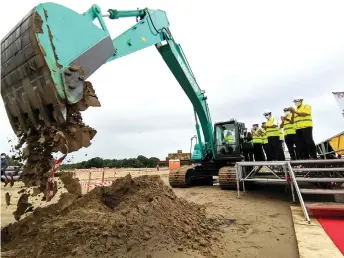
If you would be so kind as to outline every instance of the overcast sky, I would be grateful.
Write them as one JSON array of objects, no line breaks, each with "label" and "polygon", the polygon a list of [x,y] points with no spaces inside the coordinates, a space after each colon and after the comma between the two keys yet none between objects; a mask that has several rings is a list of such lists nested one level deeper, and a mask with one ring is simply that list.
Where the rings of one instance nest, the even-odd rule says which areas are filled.
[{"label": "overcast sky", "polygon": [[[181,44],[200,87],[206,91],[213,123],[235,118],[246,123],[249,129],[254,122],[260,123],[265,120],[262,114],[265,109],[271,109],[273,114],[280,116],[285,105],[291,105],[294,96],[302,95],[307,103],[312,106],[314,126],[314,138],[317,143],[344,130],[344,120],[331,91],[344,91],[344,1],[299,1],[263,1],[216,1],[176,0],[164,1],[142,0],[138,1],[94,0],[73,1],[67,0],[60,3],[80,13],[86,11],[93,3],[97,3],[105,13],[109,8],[122,10],[141,8],[161,9],[166,11],[170,24],[170,28],[176,41]],[[135,157],[140,154],[164,159],[168,153],[181,149],[185,152],[189,151],[191,137],[195,134],[193,108],[187,97],[157,51],[154,46],[105,65],[90,77],[102,105],[100,108],[91,108],[83,114],[85,122],[98,130],[93,143],[89,148],[81,150],[74,154],[74,160],[79,161],[98,156],[105,158]],[[24,16],[40,1],[11,1],[4,2],[7,11],[0,16],[0,35],[1,39]],[[0,111],[1,125],[1,136],[0,140],[1,152],[7,152],[9,148],[6,137],[13,134],[1,99]],[[135,24],[135,17],[118,20],[105,20],[113,38]]]}]

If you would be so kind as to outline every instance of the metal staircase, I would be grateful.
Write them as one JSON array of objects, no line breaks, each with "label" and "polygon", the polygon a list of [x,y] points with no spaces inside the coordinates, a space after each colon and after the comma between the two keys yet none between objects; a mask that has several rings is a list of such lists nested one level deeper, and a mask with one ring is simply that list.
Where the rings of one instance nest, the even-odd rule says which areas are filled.
[{"label": "metal staircase", "polygon": [[[310,209],[334,210],[344,212],[344,198],[341,203],[336,202],[332,203],[327,202],[317,203],[305,203],[303,196],[311,194],[320,195],[340,195],[344,197],[344,188],[339,185],[344,182],[344,160],[332,159],[326,160],[308,160],[260,162],[237,162],[236,164],[237,188],[238,198],[240,198],[240,183],[242,183],[242,188],[245,193],[245,182],[264,182],[268,183],[285,182],[286,186],[290,185],[291,189],[292,198],[295,203],[295,192],[297,195],[306,220],[309,224],[310,222],[308,211]],[[261,173],[261,167],[268,167],[270,173]],[[305,182],[314,188],[300,188],[300,185],[308,185]],[[314,189],[317,185],[318,189]]]},{"label": "metal staircase", "polygon": [[320,183],[323,187],[325,182],[329,186],[338,186],[342,183],[344,183],[344,160],[305,160],[303,161],[291,161],[287,163],[288,171],[292,183],[292,187],[294,187],[299,199],[305,217],[308,223],[310,223],[310,220],[308,212],[309,208],[323,209],[327,209],[344,210],[344,203],[305,203],[302,195],[310,194],[325,195],[344,195],[344,188],[338,188],[328,189],[320,188],[316,189],[310,188],[300,188],[298,184],[302,182],[315,183]]}]

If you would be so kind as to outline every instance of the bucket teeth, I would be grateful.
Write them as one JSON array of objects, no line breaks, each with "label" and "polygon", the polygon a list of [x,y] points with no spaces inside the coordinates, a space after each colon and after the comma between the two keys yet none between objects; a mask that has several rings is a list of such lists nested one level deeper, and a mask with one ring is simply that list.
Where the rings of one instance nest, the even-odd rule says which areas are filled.
[{"label": "bucket teeth", "polygon": [[44,59],[44,53],[38,43],[35,35],[37,28],[37,17],[39,16],[34,9],[1,40],[1,94],[10,123],[14,131],[18,135],[29,132],[30,127],[34,129],[38,127],[39,120],[43,120],[46,125],[50,125],[51,121],[57,118],[59,123],[64,123],[65,121],[61,112],[61,104],[58,98],[54,84],[51,84],[52,80],[49,68]]}]

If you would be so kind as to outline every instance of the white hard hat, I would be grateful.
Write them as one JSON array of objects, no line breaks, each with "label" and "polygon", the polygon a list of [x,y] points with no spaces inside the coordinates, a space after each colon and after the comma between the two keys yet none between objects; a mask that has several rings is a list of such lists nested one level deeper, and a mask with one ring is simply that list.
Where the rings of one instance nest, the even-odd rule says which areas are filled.
[{"label": "white hard hat", "polygon": [[290,105],[286,105],[285,107],[284,105],[284,109],[289,109],[290,107]]},{"label": "white hard hat", "polygon": [[298,96],[294,98],[294,102],[298,100],[303,100],[303,97],[302,96]]},{"label": "white hard hat", "polygon": [[268,110],[265,110],[263,114],[265,114],[263,115],[267,114],[271,113],[271,111],[267,109]]}]

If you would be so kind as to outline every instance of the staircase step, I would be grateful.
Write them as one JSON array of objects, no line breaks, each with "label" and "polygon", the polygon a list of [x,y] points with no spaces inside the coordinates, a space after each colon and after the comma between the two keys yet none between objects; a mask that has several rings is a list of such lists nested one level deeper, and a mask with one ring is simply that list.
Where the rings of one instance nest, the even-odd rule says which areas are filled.
[{"label": "staircase step", "polygon": [[342,159],[332,159],[322,160],[316,159],[318,160],[300,160],[290,161],[290,163],[292,166],[303,165],[310,165],[308,164],[315,165],[317,164],[322,165],[341,165],[343,164],[344,166],[344,160]]},{"label": "staircase step", "polygon": [[340,211],[344,212],[344,203],[335,203],[327,202],[325,203],[305,203],[306,208],[308,209],[325,210]]},{"label": "staircase step", "polygon": [[344,184],[344,178],[310,178],[296,177],[296,181],[299,182],[343,182]]},{"label": "staircase step", "polygon": [[335,167],[331,168],[293,168],[293,171],[296,172],[344,172],[344,167]]},{"label": "staircase step", "polygon": [[344,194],[344,189],[308,189],[302,188],[304,189],[300,189],[300,192],[303,194]]}]

